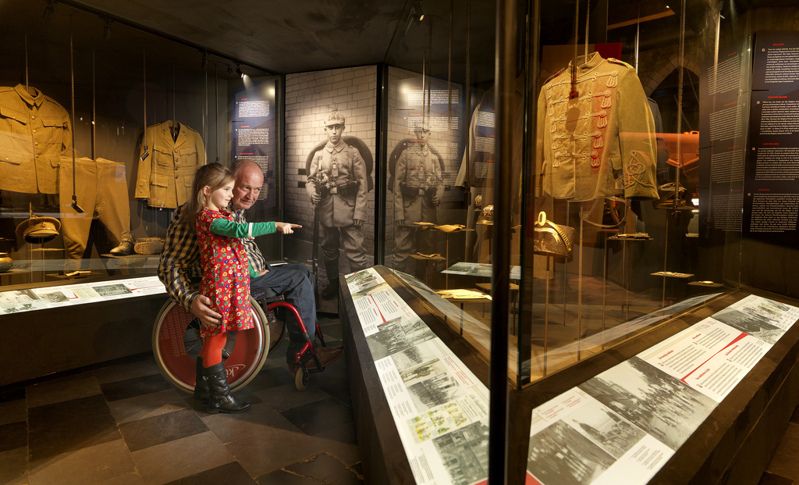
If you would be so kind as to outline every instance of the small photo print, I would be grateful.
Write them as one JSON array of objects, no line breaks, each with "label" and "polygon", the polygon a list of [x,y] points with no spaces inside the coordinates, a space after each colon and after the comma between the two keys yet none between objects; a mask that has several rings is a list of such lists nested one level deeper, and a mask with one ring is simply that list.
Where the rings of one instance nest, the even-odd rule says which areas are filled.
[{"label": "small photo print", "polygon": [[109,285],[95,286],[93,288],[96,292],[102,296],[113,296],[126,294],[130,294],[132,291],[122,284],[113,284]]}]

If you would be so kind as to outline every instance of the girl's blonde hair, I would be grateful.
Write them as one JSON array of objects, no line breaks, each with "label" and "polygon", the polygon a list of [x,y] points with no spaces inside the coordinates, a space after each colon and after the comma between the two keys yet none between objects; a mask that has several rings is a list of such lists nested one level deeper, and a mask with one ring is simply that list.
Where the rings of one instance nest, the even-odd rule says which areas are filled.
[{"label": "girl's blonde hair", "polygon": [[193,227],[195,218],[205,204],[205,197],[202,190],[206,186],[210,187],[212,192],[220,188],[229,182],[234,181],[234,177],[229,169],[218,162],[214,162],[200,167],[195,175],[192,186],[192,196],[181,209],[181,222],[185,225]]}]

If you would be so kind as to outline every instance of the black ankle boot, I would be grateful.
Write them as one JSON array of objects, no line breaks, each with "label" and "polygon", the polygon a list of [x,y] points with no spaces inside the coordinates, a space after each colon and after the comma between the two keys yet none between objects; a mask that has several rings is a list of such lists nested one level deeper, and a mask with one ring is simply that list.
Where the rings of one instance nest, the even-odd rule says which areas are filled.
[{"label": "black ankle boot", "polygon": [[203,373],[202,357],[196,357],[196,372],[194,393],[193,396],[196,401],[205,402],[209,399],[209,390],[208,379]]},{"label": "black ankle boot", "polygon": [[207,413],[236,413],[246,411],[251,405],[244,401],[238,400],[231,394],[227,379],[225,368],[221,362],[211,367],[204,368],[203,373],[207,378],[209,389],[209,397],[206,409]]}]

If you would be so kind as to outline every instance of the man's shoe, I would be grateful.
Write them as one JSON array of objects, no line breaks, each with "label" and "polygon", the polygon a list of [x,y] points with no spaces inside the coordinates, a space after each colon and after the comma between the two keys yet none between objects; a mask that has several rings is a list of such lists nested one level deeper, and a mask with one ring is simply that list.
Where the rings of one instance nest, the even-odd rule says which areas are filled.
[{"label": "man's shoe", "polygon": [[129,255],[133,253],[134,246],[131,241],[121,241],[117,246],[113,248],[109,251],[111,255],[118,256],[124,256]]}]

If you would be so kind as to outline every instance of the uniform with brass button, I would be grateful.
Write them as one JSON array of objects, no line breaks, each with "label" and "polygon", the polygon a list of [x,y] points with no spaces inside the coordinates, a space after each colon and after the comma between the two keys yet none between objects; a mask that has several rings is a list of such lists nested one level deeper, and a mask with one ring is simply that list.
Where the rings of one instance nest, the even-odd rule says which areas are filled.
[{"label": "uniform with brass button", "polygon": [[558,200],[587,201],[618,195],[626,197],[657,198],[656,179],[656,142],[652,115],[643,89],[634,69],[630,65],[615,59],[605,59],[593,52],[583,63],[578,63],[573,84],[569,68],[565,69],[546,82],[540,92],[538,103],[536,174],[540,193]]},{"label": "uniform with brass button", "polygon": [[413,224],[420,222],[438,223],[437,210],[444,188],[440,159],[427,143],[430,130],[426,124],[415,127],[416,142],[409,145],[402,153],[397,161],[394,173],[394,199],[396,228],[395,235],[394,261],[397,268],[406,271],[411,271],[409,256],[415,250],[424,253],[432,253],[433,249],[429,230],[420,230]]},{"label": "uniform with brass button", "polygon": [[202,136],[196,131],[184,124],[167,121],[147,127],[140,149],[137,177],[134,196],[138,199],[145,199],[150,207],[174,209],[184,204],[188,199],[190,193],[194,175],[199,167],[206,164],[206,154]]},{"label": "uniform with brass button", "polygon": [[338,291],[339,257],[339,248],[342,247],[350,265],[350,271],[357,271],[366,268],[368,264],[363,244],[364,239],[362,226],[367,214],[367,195],[368,186],[366,165],[358,150],[340,139],[345,126],[345,117],[333,110],[325,121],[325,131],[328,136],[328,143],[312,155],[310,167],[307,175],[306,188],[319,214],[319,221],[322,231],[322,251],[329,284],[322,296],[331,297]]},{"label": "uniform with brass button", "polygon": [[58,189],[57,182],[60,156],[71,150],[71,127],[67,111],[57,102],[32,86],[26,87],[20,84],[14,87],[0,87],[0,173],[0,190],[32,194],[56,194]]}]

